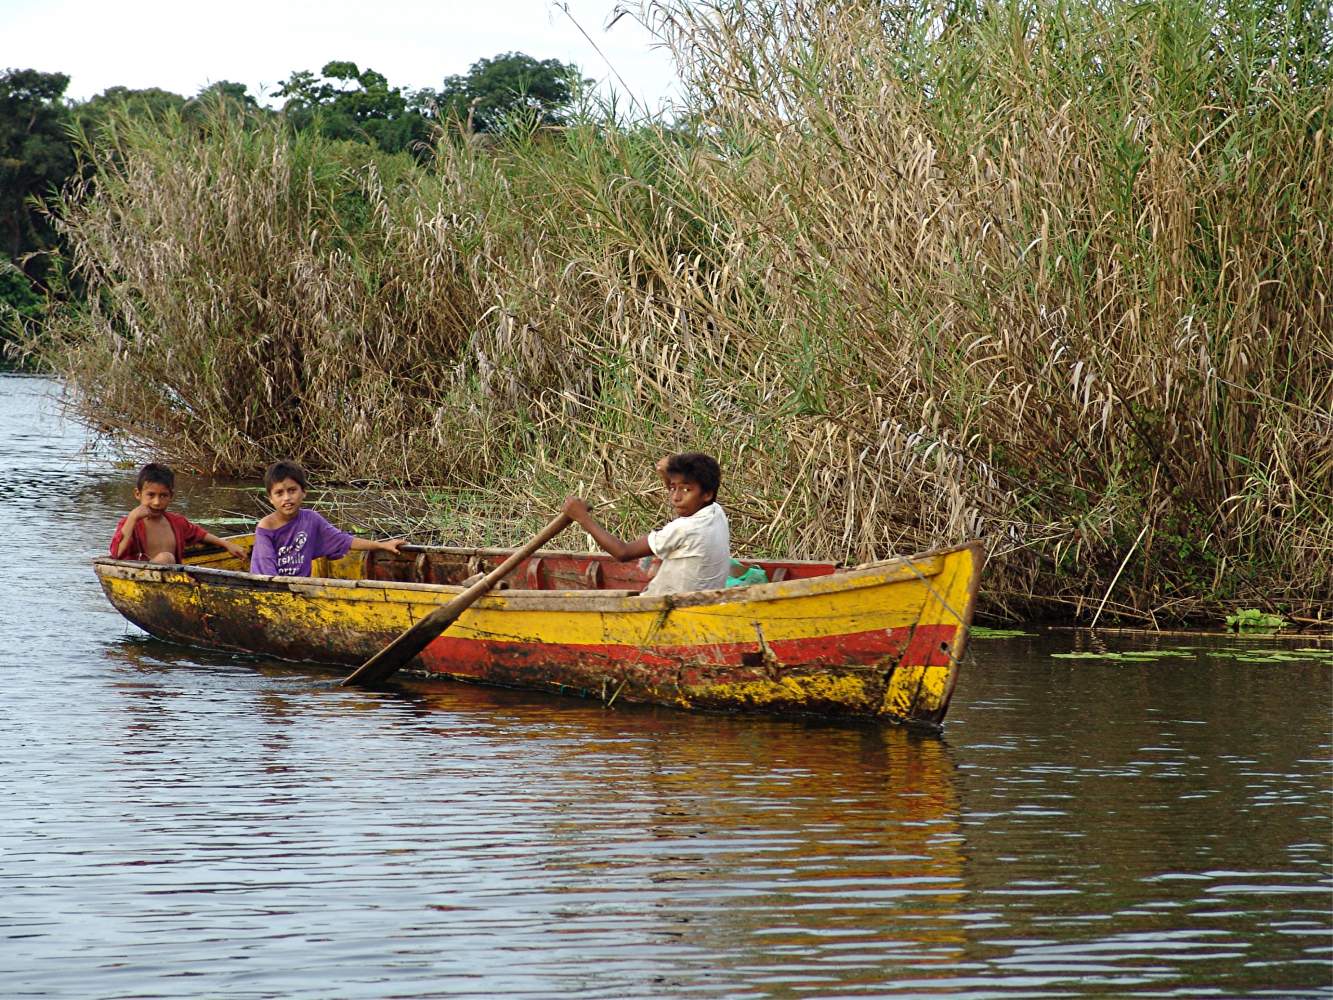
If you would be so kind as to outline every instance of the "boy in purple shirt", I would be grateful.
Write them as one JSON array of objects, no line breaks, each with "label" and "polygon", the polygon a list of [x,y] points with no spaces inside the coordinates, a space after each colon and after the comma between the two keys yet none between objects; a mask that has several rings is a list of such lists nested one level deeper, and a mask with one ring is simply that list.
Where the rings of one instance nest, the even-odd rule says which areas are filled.
[{"label": "boy in purple shirt", "polygon": [[270,466],[264,477],[265,488],[275,509],[258,523],[251,552],[250,573],[266,575],[310,576],[313,559],[325,557],[338,559],[352,549],[397,552],[404,538],[379,541],[362,539],[337,529],[315,511],[303,509],[302,504],[308,486],[303,468],[295,463],[280,461]]}]

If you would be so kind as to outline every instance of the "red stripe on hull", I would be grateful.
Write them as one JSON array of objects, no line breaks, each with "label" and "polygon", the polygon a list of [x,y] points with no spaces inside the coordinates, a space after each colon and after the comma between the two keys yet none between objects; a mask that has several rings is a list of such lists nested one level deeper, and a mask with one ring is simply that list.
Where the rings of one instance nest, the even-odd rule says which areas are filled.
[{"label": "red stripe on hull", "polygon": [[603,677],[608,666],[617,665],[673,683],[714,682],[745,679],[752,676],[766,676],[774,668],[808,672],[837,667],[866,667],[904,664],[948,666],[958,626],[942,624],[771,642],[771,657],[756,643],[724,643],[704,645],[643,647],[617,644],[568,645],[461,638],[444,635],[433,641],[419,657],[428,672],[510,683],[529,682],[529,670],[545,678],[565,668],[581,678],[592,669]]}]

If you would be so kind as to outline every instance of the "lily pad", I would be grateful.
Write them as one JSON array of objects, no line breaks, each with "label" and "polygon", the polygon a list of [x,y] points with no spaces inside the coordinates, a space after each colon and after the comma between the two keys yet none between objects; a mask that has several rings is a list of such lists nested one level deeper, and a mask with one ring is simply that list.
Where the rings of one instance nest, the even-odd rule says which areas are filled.
[{"label": "lily pad", "polygon": [[1050,654],[1052,658],[1107,660],[1129,662],[1148,662],[1166,658],[1194,658],[1196,654],[1188,649],[1165,649],[1161,650],[1141,650],[1096,652],[1092,651],[1080,651]]},{"label": "lily pad", "polygon": [[1235,662],[1272,664],[1295,663],[1310,663],[1312,659],[1324,659],[1323,651],[1310,651],[1297,649],[1295,650],[1213,650],[1208,653],[1213,659],[1227,659]]},{"label": "lily pad", "polygon": [[1025,637],[1035,635],[1019,629],[994,629],[975,625],[970,627],[968,635],[972,638],[1004,638]]}]

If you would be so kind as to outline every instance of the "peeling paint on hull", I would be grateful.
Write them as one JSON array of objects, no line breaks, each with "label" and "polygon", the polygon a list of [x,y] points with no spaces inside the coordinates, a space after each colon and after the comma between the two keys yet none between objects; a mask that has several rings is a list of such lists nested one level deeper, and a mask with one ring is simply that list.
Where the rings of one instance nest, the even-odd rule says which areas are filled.
[{"label": "peeling paint on hull", "polygon": [[[509,589],[480,600],[410,665],[424,675],[599,698],[606,703],[639,702],[691,708],[787,715],[852,716],[939,726],[948,708],[971,617],[982,560],[980,546],[974,544],[842,570],[802,563],[803,578],[708,593],[651,597],[597,589]],[[425,614],[457,595],[459,586],[382,579],[356,555],[321,568],[322,578],[266,578],[228,569],[226,556],[211,553],[182,566],[158,567],[103,558],[93,564],[109,600],[124,616],[155,636],[179,642],[344,667],[358,665]],[[538,553],[525,577],[533,582],[542,563],[566,579],[591,558],[585,554]],[[462,558],[473,550],[432,549],[432,558]],[[601,568],[579,569],[591,584],[601,580]],[[525,580],[522,566],[511,579]]]}]

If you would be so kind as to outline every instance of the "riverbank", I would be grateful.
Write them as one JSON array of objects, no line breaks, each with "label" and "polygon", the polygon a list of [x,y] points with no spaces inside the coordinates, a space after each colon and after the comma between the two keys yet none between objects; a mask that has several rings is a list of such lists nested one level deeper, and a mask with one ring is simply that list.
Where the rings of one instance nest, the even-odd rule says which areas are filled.
[{"label": "riverbank", "polygon": [[1324,292],[1333,246],[1333,162],[1318,122],[1333,116],[1331,71],[1255,8],[1252,21],[1185,0],[1144,13],[1141,4],[964,16],[940,34],[927,23],[883,23],[861,7],[759,13],[741,4],[710,22],[680,3],[661,31],[680,56],[698,112],[689,125],[588,119],[557,133],[517,130],[484,146],[446,135],[428,166],[223,113],[207,123],[125,121],[88,155],[90,178],[56,209],[92,305],[55,318],[36,343],[92,426],[184,466],[253,480],[277,456],[301,459],[325,482],[372,482],[402,524],[433,523],[459,543],[514,542],[575,491],[615,499],[616,528],[637,535],[663,516],[642,490],[660,453],[694,448],[718,455],[737,548],[752,555],[797,555],[854,563],[980,536],[991,554],[981,612],[993,619],[1144,623],[1214,622],[1245,608],[1318,619],[1333,588],[1333,399],[1333,311]]}]

